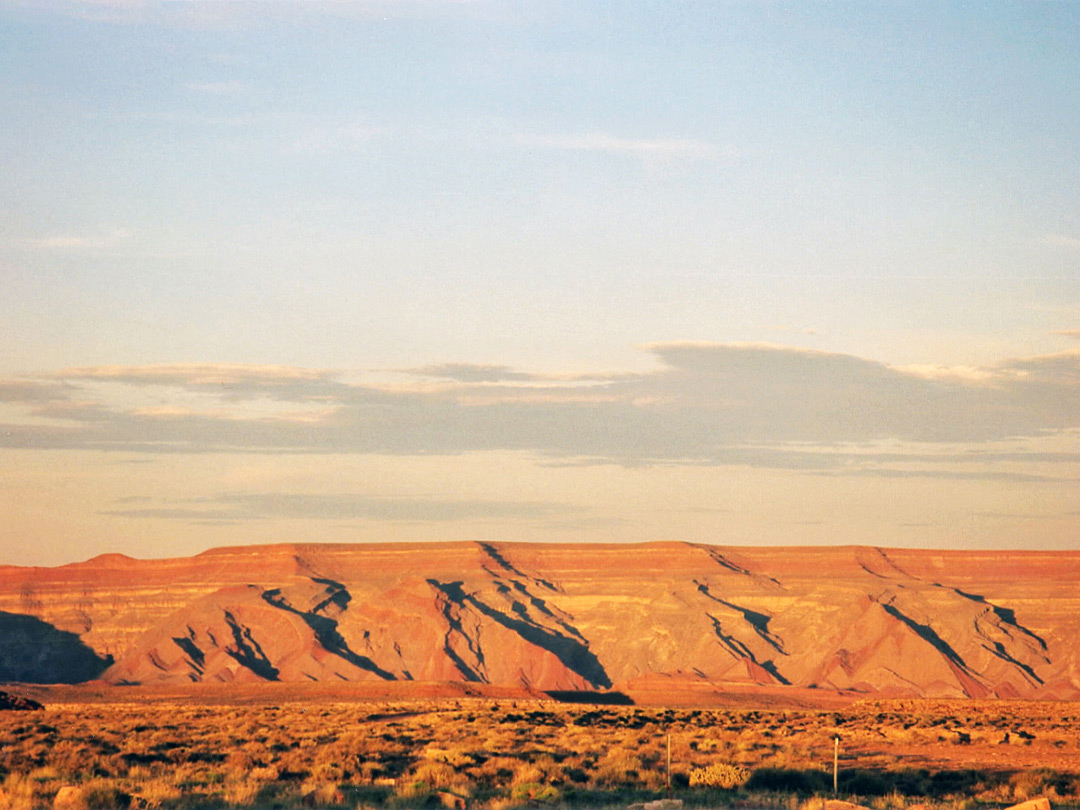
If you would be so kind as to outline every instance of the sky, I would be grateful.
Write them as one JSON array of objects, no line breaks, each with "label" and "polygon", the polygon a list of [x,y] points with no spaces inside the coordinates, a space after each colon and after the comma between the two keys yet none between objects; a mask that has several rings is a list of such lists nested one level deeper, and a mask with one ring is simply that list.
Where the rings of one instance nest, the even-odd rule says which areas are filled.
[{"label": "sky", "polygon": [[256,543],[472,540],[600,542],[671,540],[732,545],[860,544],[903,547],[1073,549],[1080,547],[1080,6],[1068,0],[945,2],[482,0],[0,0],[0,564],[61,565],[111,551],[142,558],[185,556],[216,546]]}]

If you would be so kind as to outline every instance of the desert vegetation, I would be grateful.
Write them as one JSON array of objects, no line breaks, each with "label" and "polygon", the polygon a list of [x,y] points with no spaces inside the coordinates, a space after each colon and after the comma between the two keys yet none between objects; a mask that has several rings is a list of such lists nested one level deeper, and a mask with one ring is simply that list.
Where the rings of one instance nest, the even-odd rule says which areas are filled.
[{"label": "desert vegetation", "polygon": [[[899,810],[917,804],[963,810],[981,805],[999,806],[1043,794],[1058,804],[1080,805],[1075,722],[1080,704],[954,701],[861,702],[843,710],[747,709],[670,709],[463,698],[429,701],[348,703],[304,701],[274,705],[201,705],[189,702],[109,702],[49,704],[41,711],[0,712],[0,806],[17,810],[41,807],[92,808],[353,808],[474,807],[480,808],[620,806],[672,794],[693,807],[748,806],[795,810],[831,793],[833,740],[840,737],[839,793],[882,810]],[[671,738],[672,766],[667,770],[667,739]]]}]

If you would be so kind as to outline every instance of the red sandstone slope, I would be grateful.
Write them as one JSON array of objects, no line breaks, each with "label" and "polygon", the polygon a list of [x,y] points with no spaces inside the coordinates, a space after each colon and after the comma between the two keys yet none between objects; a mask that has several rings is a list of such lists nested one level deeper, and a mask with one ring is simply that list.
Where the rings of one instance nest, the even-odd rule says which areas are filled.
[{"label": "red sandstone slope", "polygon": [[[0,568],[0,663],[34,656],[32,634],[4,635],[4,619],[48,627],[42,645],[64,636],[70,646],[113,658],[102,677],[113,682],[368,680],[472,681],[549,690],[605,688],[667,674],[704,683],[785,685],[917,695],[1080,697],[1080,553],[885,550],[869,548],[728,548],[686,544],[582,545],[455,543],[374,545],[287,545],[218,549],[188,559],[143,561],[112,555],[56,569]],[[0,665],[0,678],[17,679],[21,672]]]}]

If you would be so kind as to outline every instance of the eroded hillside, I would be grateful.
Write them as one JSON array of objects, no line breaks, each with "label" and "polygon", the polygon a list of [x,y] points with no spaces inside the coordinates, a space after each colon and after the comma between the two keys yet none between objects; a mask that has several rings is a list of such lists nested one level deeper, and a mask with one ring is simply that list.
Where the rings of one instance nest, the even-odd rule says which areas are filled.
[{"label": "eroded hillside", "polygon": [[0,567],[0,619],[21,630],[0,638],[6,668],[0,679],[69,682],[99,676],[110,682],[408,680],[505,684],[540,690],[628,688],[662,676],[718,688],[731,684],[809,687],[900,695],[1079,697],[1080,554],[1037,552],[950,552],[867,548],[732,548],[688,544],[602,545],[455,543],[447,544],[276,545],[211,550],[190,559],[139,560],[113,555],[55,569]]}]

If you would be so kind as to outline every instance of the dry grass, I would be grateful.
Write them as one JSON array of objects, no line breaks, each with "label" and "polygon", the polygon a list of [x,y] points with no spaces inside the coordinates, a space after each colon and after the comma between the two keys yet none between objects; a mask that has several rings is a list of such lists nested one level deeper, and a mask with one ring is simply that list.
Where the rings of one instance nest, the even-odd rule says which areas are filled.
[{"label": "dry grass", "polygon": [[875,810],[904,810],[915,803],[962,810],[964,803],[1005,803],[1048,795],[1056,804],[1080,804],[1074,705],[976,701],[859,703],[846,710],[674,710],[556,704],[550,701],[503,701],[464,698],[436,702],[192,706],[188,703],[87,703],[48,706],[44,711],[0,713],[0,807],[20,810],[51,806],[56,794],[66,786],[85,806],[202,810],[270,807],[415,807],[467,800],[470,807],[508,808],[613,803],[664,795],[667,736],[673,752],[672,786],[689,804],[730,803],[733,793],[689,785],[691,773],[728,767],[741,778],[731,786],[778,810],[794,810],[814,794],[829,793],[834,736],[841,738],[842,793],[862,797]]}]

